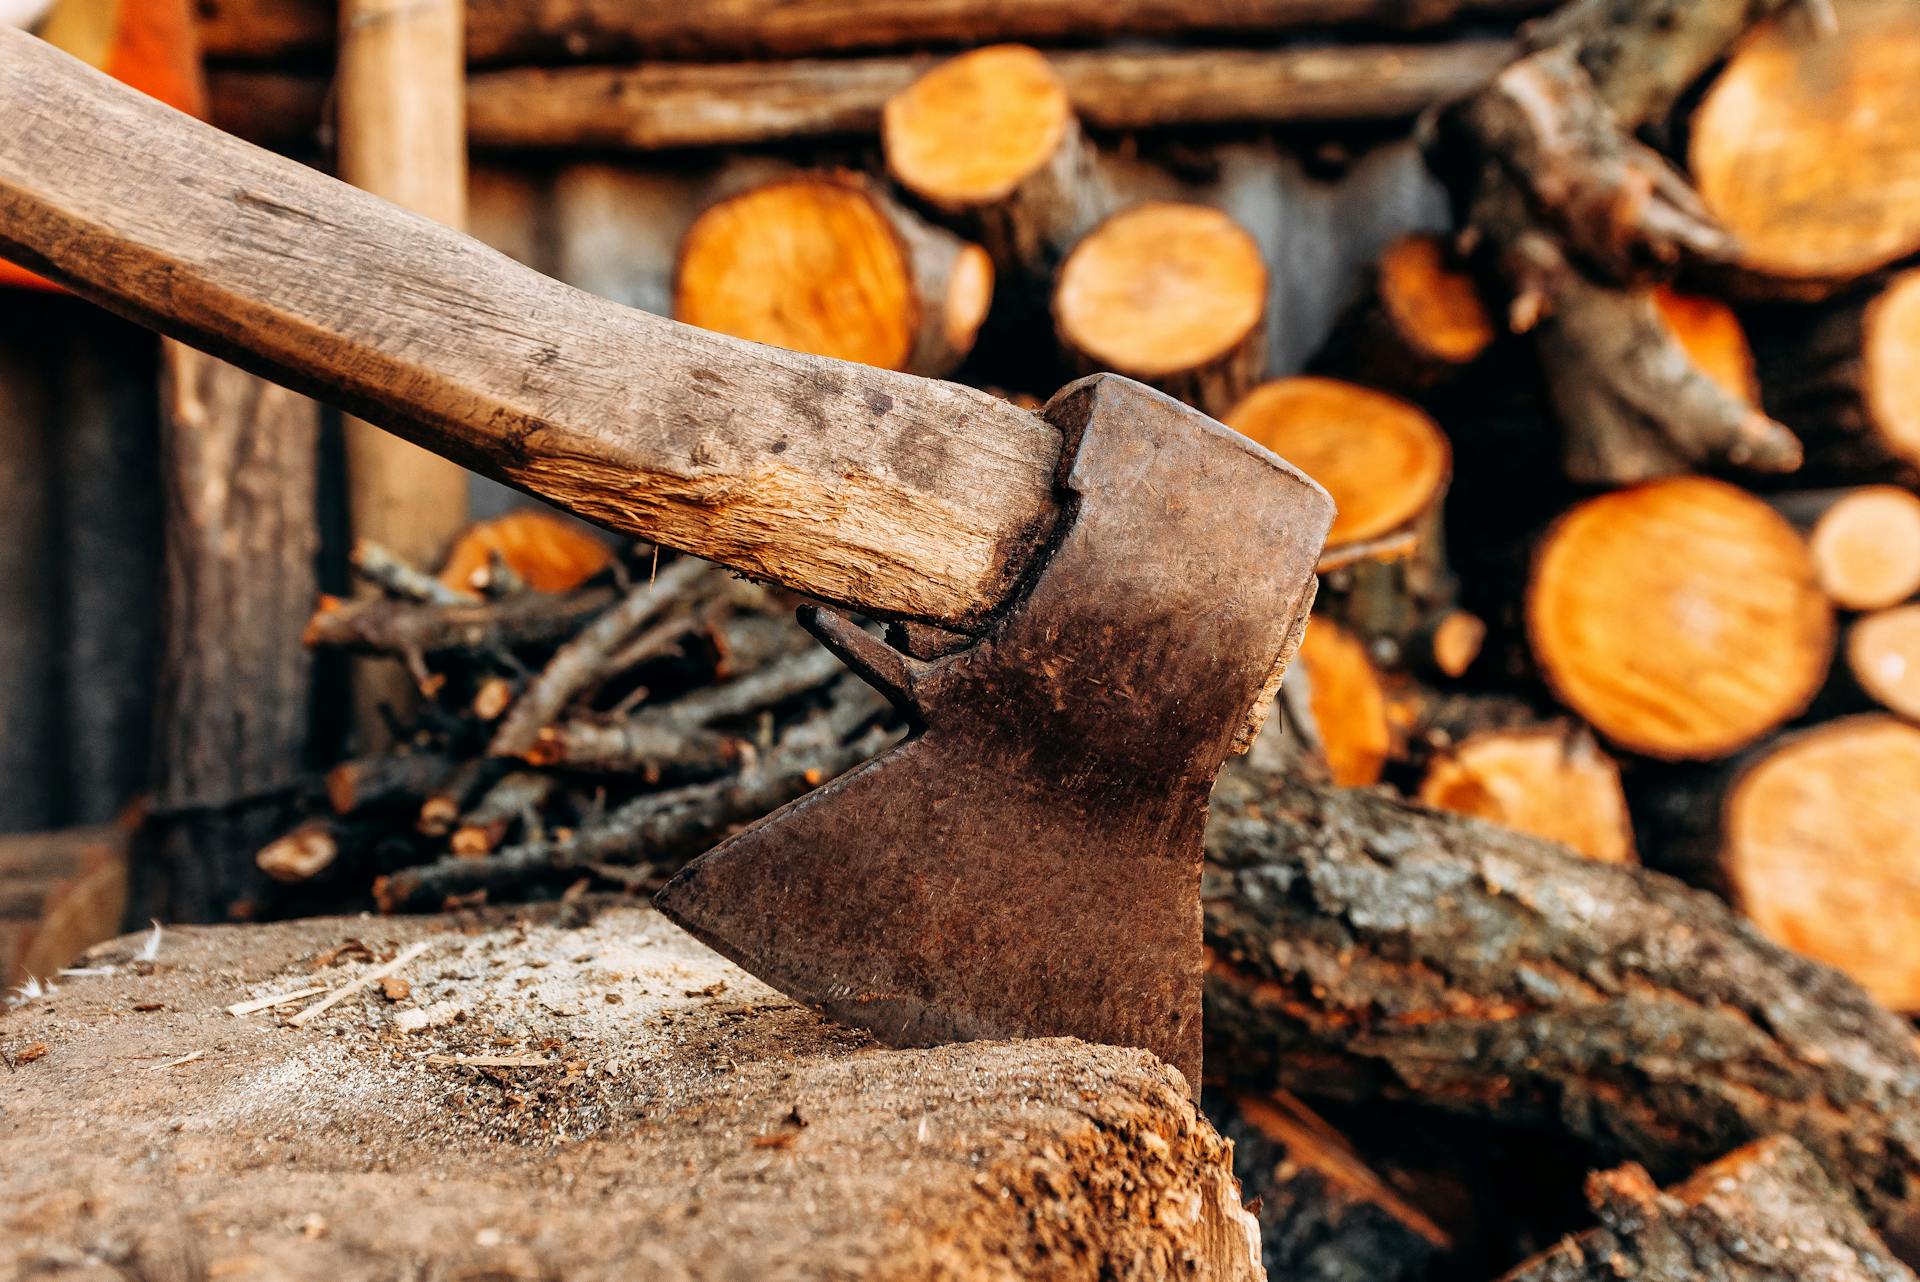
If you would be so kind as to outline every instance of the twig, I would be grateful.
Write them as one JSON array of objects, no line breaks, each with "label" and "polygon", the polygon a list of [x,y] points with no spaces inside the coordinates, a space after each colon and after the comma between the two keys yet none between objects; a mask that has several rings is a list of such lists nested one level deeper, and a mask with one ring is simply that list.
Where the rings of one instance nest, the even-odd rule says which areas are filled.
[{"label": "twig", "polygon": [[426,1056],[424,1062],[431,1066],[461,1066],[487,1068],[541,1068],[560,1067],[559,1062],[540,1056],[476,1055],[436,1055]]},{"label": "twig", "polygon": [[160,1064],[148,1066],[148,1071],[159,1071],[169,1069],[199,1060],[204,1057],[204,1050],[196,1050],[187,1054]]},{"label": "twig", "polygon": [[431,947],[433,940],[423,940],[410,945],[392,960],[338,989],[320,1001],[290,1017],[286,1022],[292,1026],[302,1026],[347,997],[394,973]]},{"label": "twig", "polygon": [[433,576],[415,567],[381,544],[362,538],[354,546],[350,554],[350,565],[359,576],[391,597],[414,602],[444,605],[476,604],[480,600],[476,595],[449,587]]},{"label": "twig", "polygon": [[247,1000],[230,1005],[224,1009],[231,1016],[239,1017],[287,1004],[303,998],[326,992],[325,985],[316,985],[278,994]]}]

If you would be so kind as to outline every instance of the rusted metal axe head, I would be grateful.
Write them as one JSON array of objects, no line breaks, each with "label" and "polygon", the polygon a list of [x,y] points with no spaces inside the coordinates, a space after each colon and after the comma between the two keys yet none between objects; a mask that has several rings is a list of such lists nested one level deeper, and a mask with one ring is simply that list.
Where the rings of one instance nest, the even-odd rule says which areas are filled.
[{"label": "rusted metal axe head", "polygon": [[1003,1037],[1062,1036],[1151,1049],[1199,1084],[1202,954],[1199,872],[1208,795],[1223,758],[1249,743],[1303,630],[1333,504],[1322,488],[1273,455],[1181,403],[1126,379],[1101,374],[1066,387],[1042,412],[1065,436],[1062,484],[1069,516],[1034,580],[977,643],[943,658],[913,658],[824,610],[807,620],[819,637],[911,715],[921,731],[907,742],[773,814],[685,868],[655,901],[671,919],[776,987],[896,1046]]}]

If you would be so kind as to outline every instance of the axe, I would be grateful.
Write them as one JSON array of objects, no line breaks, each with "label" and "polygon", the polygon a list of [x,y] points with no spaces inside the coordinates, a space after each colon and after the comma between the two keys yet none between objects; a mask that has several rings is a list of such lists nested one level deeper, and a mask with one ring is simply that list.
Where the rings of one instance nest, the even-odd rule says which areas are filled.
[{"label": "axe", "polygon": [[[1322,489],[1272,454],[1173,399],[1111,374],[1074,382],[1036,414],[956,385],[745,343],[605,302],[524,268],[473,240],[171,111],[23,33],[0,30],[0,253],[130,318],[303,391],[598,523],[794,588],[826,604],[802,611],[812,633],[907,713],[916,732],[908,741],[751,826],[682,870],[656,901],[669,918],[774,986],[896,1046],[996,1037],[1064,1035],[1149,1049],[1199,1082],[1202,966],[1199,847],[1211,784],[1225,756],[1250,744],[1303,631],[1333,503]],[[841,607],[894,621],[889,643],[855,626]]]}]

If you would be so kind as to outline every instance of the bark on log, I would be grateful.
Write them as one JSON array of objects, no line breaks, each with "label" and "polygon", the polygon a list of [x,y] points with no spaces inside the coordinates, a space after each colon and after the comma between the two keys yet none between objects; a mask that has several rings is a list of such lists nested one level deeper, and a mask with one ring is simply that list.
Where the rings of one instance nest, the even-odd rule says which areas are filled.
[{"label": "bark on log", "polygon": [[674,317],[692,325],[793,350],[930,376],[949,374],[971,350],[994,293],[994,269],[984,250],[918,218],[857,174],[816,172],[779,180],[722,200],[697,217],[681,242],[674,289]]},{"label": "bark on log", "polygon": [[1806,475],[1815,480],[1920,482],[1920,392],[1913,372],[1920,363],[1920,270],[1910,270],[1817,306],[1783,311],[1765,334],[1762,364],[1767,404],[1776,415],[1793,423],[1808,449]]},{"label": "bark on log", "polygon": [[54,475],[61,520],[64,723],[67,822],[104,824],[119,814],[150,781],[154,687],[158,664],[162,568],[161,490],[153,483],[160,464],[156,387],[158,345],[151,334],[75,302],[64,315],[69,341],[61,369],[60,425],[53,439]]},{"label": "bark on log", "polygon": [[62,760],[60,688],[57,671],[59,606],[52,477],[55,399],[52,375],[59,367],[49,319],[51,298],[9,290],[0,311],[0,780],[0,832],[44,830],[58,824],[63,801],[58,787],[59,771],[48,766]]},{"label": "bark on log", "polygon": [[1224,1093],[1214,1096],[1206,1109],[1220,1132],[1234,1144],[1234,1167],[1246,1196],[1258,1203],[1263,1263],[1272,1282],[1314,1278],[1315,1282],[1410,1282],[1425,1277],[1432,1259],[1450,1248],[1447,1236],[1374,1173],[1335,1130],[1291,1096]]},{"label": "bark on log", "polygon": [[1549,531],[1536,553],[1525,604],[1528,636],[1541,673],[1558,698],[1612,742],[1665,761],[1729,757],[1805,710],[1826,679],[1833,645],[1834,617],[1801,536],[1761,501],[1718,481],[1676,477],[1590,500],[1571,510]]},{"label": "bark on log", "polygon": [[1858,611],[1879,610],[1894,606],[1920,592],[1920,499],[1912,491],[1891,485],[1870,485],[1830,490],[1771,495],[1768,502],[1805,535],[1820,584],[1837,608]]},{"label": "bark on log", "polygon": [[169,342],[163,346],[162,439],[167,548],[165,643],[156,725],[154,818],[143,836],[135,868],[137,908],[170,921],[206,921],[244,914],[265,888],[252,858],[261,845],[285,827],[288,793],[300,783],[308,735],[311,660],[298,640],[315,592],[317,407],[305,399],[192,350]]},{"label": "bark on log", "polygon": [[1568,1239],[1508,1273],[1502,1282],[1616,1282],[1623,1277],[1645,1282],[1691,1282],[1708,1277],[1720,1282],[1774,1282],[1781,1279],[1820,1279],[1824,1282],[1910,1282],[1914,1277],[1800,1144],[1777,1136],[1744,1146],[1663,1192],[1638,1165],[1593,1174],[1588,1183],[1588,1197],[1603,1226]]},{"label": "bark on log", "polygon": [[1789,7],[1741,42],[1691,117],[1690,166],[1706,209],[1740,241],[1739,267],[1782,280],[1790,289],[1851,280],[1920,250],[1920,42],[1920,17],[1905,0],[1833,0],[1831,30],[1804,6]]},{"label": "bark on log", "polygon": [[[861,50],[1033,40],[1085,43],[1121,36],[1270,33],[1307,26],[1348,26],[1399,29],[1434,28],[1467,18],[1522,16],[1548,7],[1543,0],[1437,0],[1410,6],[1403,0],[1206,0],[1170,5],[1071,0],[850,0],[794,6],[778,0],[740,0],[696,6],[588,0],[559,9],[527,0],[483,0],[470,6],[467,48],[471,61],[552,61],[558,58],[606,61],[635,56],[705,60],[733,57],[790,57]],[[199,8],[204,49],[211,58],[261,60],[323,49],[333,40],[334,10],[327,0],[202,0]]]},{"label": "bark on log", "polygon": [[[911,55],[753,63],[647,63],[623,67],[516,67],[476,73],[468,81],[468,140],[475,148],[661,150],[726,147],[844,136],[870,136],[880,129],[884,104],[933,64],[932,57]],[[1506,40],[1462,38],[1437,45],[1370,45],[1299,49],[1121,48],[1049,51],[1076,114],[1091,129],[1113,131],[1189,126],[1404,119],[1469,92],[1504,65],[1513,48]],[[216,66],[208,71],[211,118],[216,125],[260,145],[298,155],[313,151],[325,129],[328,79],[292,71]]]},{"label": "bark on log", "polygon": [[[1188,1277],[1200,1282],[1252,1282],[1260,1276],[1257,1230],[1241,1208],[1228,1148],[1168,1070],[1146,1053],[1054,1039],[887,1051],[780,996],[643,909],[586,902],[542,911],[412,920],[318,919],[253,928],[168,930],[154,966],[127,964],[143,942],[133,937],[92,950],[87,963],[112,973],[78,978],[9,1015],[0,1042],[16,1071],[0,1070],[0,1151],[59,1155],[57,1160],[0,1163],[0,1273],[102,1269],[149,1278],[244,1274],[344,1278],[421,1269],[434,1276],[776,1278],[818,1282],[937,1276],[963,1282],[1022,1277]],[[388,989],[366,986],[298,1028],[275,1019],[323,1000],[319,995],[237,1016],[226,1008],[316,986],[341,989],[419,943]]]},{"label": "bark on log", "polygon": [[1672,1179],[1741,1143],[1779,1133],[1799,1139],[1886,1231],[1910,1231],[1920,1207],[1920,1059],[1911,1031],[1840,974],[1771,944],[1718,900],[1643,869],[1573,858],[1561,847],[1460,817],[1427,813],[1367,790],[1337,791],[1231,769],[1216,797],[1207,836],[1206,932],[1212,959],[1207,986],[1208,1071],[1254,1087],[1358,1099],[1386,1097],[1557,1131]]},{"label": "bark on log", "polygon": [[1267,268],[1255,241],[1241,226],[1219,210],[1193,204],[1152,200],[1112,216],[1080,240],[1060,268],[1051,303],[1055,332],[1069,361],[1085,372],[1111,370],[1143,381],[1218,417],[1252,388],[1266,368]]}]

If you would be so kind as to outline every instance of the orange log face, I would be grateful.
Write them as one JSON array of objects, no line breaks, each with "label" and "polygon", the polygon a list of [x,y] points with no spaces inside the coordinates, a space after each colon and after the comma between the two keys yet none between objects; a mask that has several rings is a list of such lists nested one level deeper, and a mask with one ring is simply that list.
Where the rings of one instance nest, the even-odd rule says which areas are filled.
[{"label": "orange log face", "polygon": [[1297,657],[1308,678],[1310,708],[1335,784],[1345,787],[1369,786],[1379,780],[1392,743],[1387,701],[1381,677],[1358,638],[1328,618],[1315,617],[1308,625]]},{"label": "orange log face", "polygon": [[1552,726],[1487,732],[1471,736],[1434,761],[1421,785],[1418,800],[1433,808],[1475,816],[1514,830],[1566,845],[1588,858],[1611,863],[1635,863],[1631,821],[1616,764],[1585,733]]},{"label": "orange log face", "polygon": [[1530,640],[1543,674],[1560,699],[1609,739],[1630,750],[1665,759],[1716,759],[1737,751],[1804,709],[1826,677],[1835,623],[1806,546],[1791,525],[1758,500],[1724,483],[1686,476],[1605,495],[1573,508],[1550,532],[1536,559],[1525,606]]},{"label": "orange log face", "polygon": [[1046,166],[1065,139],[1074,118],[1065,87],[1043,55],[1023,45],[1000,45],[975,50],[942,63],[886,102],[881,131],[889,169],[904,187],[938,207],[955,211],[1002,200]]}]

